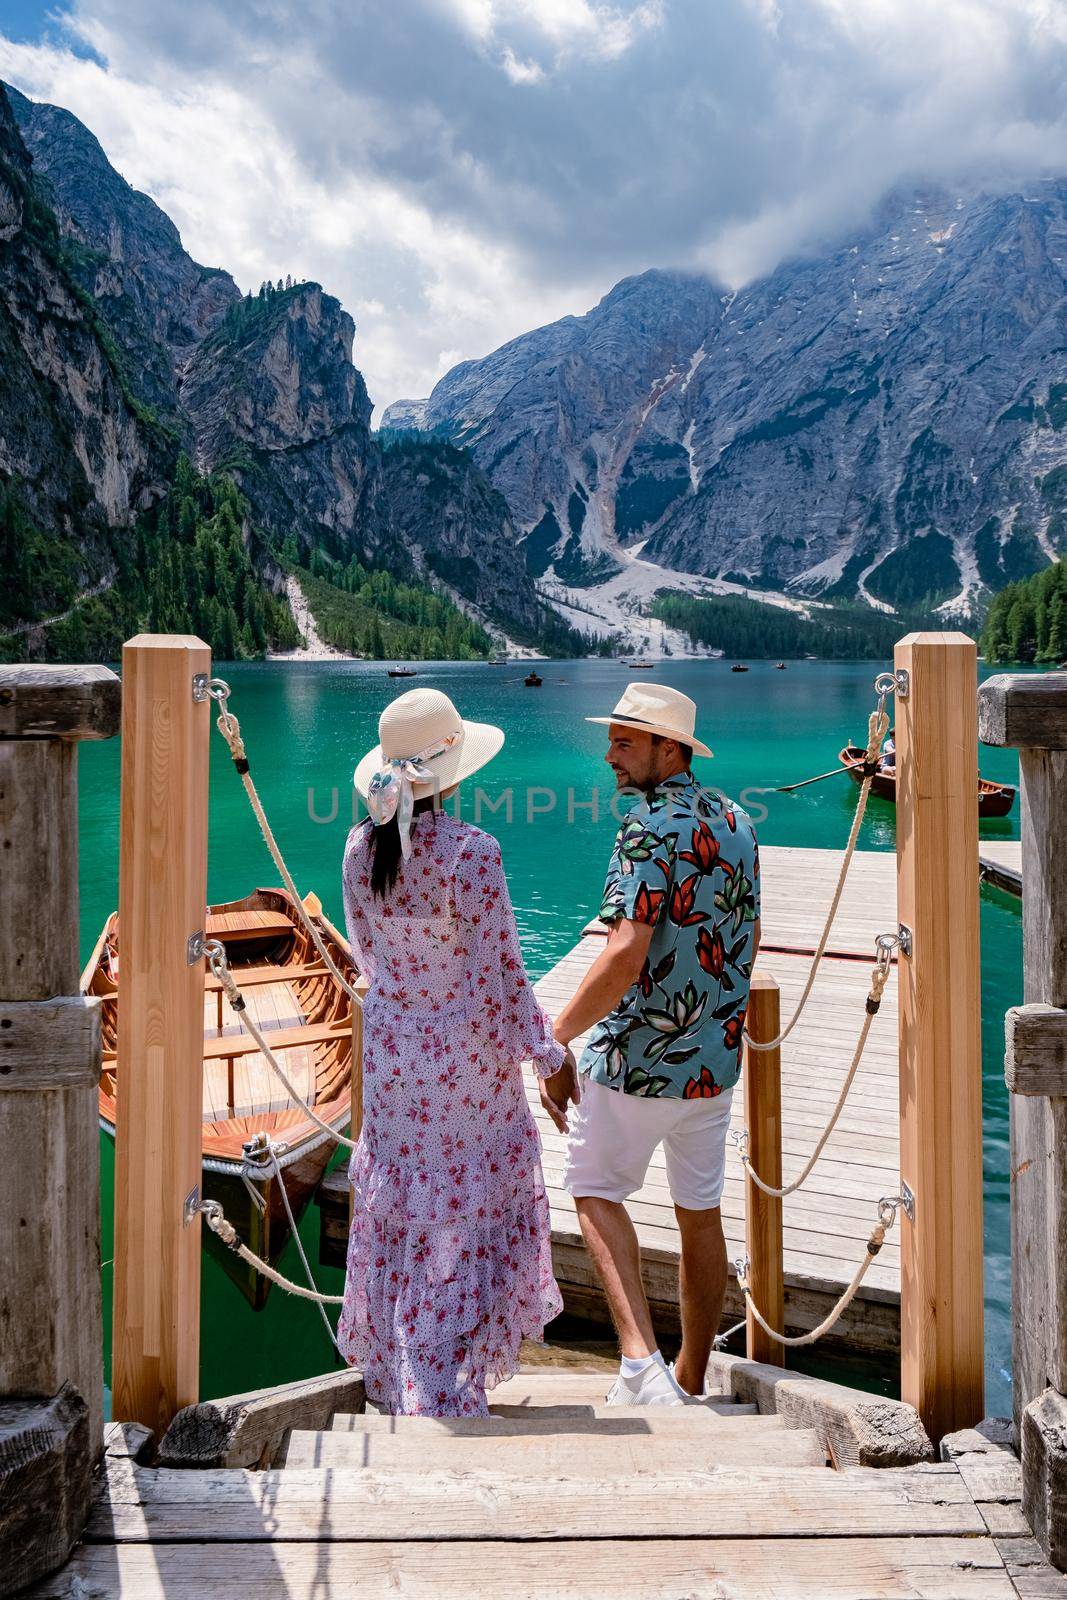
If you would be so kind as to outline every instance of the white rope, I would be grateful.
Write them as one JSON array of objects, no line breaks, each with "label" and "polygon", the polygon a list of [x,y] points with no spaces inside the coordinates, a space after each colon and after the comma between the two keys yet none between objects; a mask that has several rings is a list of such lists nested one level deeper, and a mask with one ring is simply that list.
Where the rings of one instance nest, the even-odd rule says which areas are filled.
[{"label": "white rope", "polygon": [[[275,1073],[296,1105],[311,1121],[339,1144],[354,1151],[359,1143],[349,1138],[321,1118],[303,1098],[282,1067],[262,1031],[247,1009],[246,1002],[238,987],[228,963],[225,949],[218,940],[206,941],[204,950],[211,969],[222,985],[233,1009],[262,1052],[268,1064]],[[353,1059],[353,1071],[356,1065]]]},{"label": "white rope", "polygon": [[267,1148],[272,1164],[276,1180],[281,1189],[283,1204],[297,1251],[303,1267],[308,1287],[316,1296],[316,1306],[328,1337],[337,1352],[341,1354],[339,1345],[333,1328],[326,1313],[322,1298],[319,1294],[312,1270],[301,1240],[297,1223],[292,1210],[275,1147],[274,1142],[268,1139]]},{"label": "white rope", "polygon": [[316,1301],[321,1305],[343,1305],[343,1296],[329,1295],[306,1288],[287,1279],[251,1250],[241,1241],[234,1228],[225,1217],[222,1207],[215,1201],[201,1202],[200,1210],[208,1226],[237,1256],[283,1290],[299,1298]]},{"label": "white rope", "polygon": [[[751,1048],[761,1052],[771,1050],[781,1045],[794,1029],[804,1010],[813,988],[830,936],[843,893],[848,872],[856,847],[873,780],[873,770],[863,780],[856,809],[833,896],[821,936],[811,964],[803,990],[792,1017],[776,1038],[768,1041],[755,1041],[746,1031],[744,1037]],[[882,693],[876,710],[869,717],[865,763],[868,768],[873,768],[889,725],[889,719],[884,710],[885,694]]]},{"label": "white rope", "polygon": [[875,1257],[881,1249],[886,1234],[893,1226],[901,1199],[898,1195],[892,1199],[884,1198],[878,1204],[879,1219],[867,1242],[865,1254],[851,1281],[826,1318],[814,1329],[802,1335],[786,1336],[770,1326],[755,1303],[747,1276],[750,1264],[745,1258],[735,1262],[739,1287],[744,1295],[747,1307],[760,1327],[776,1342],[786,1347],[797,1347],[813,1344],[836,1324],[855,1297]]},{"label": "white rope", "polygon": [[872,972],[864,1019],[849,1069],[830,1117],[808,1160],[797,1177],[784,1187],[774,1187],[765,1182],[753,1167],[747,1150],[748,1132],[747,1128],[731,1135],[746,1171],[758,1188],[770,1197],[783,1198],[798,1190],[807,1179],[817,1163],[839,1119],[858,1071],[872,1024],[880,1006],[882,994],[889,976],[891,947],[896,943],[895,935],[879,937],[877,964]]},{"label": "white rope", "polygon": [[363,996],[336,965],[306,909],[282,855],[251,777],[238,720],[229,711],[226,703],[230,690],[223,680],[212,679],[208,691],[221,706],[217,726],[227,744],[267,847],[285,885],[293,899],[300,917],[323,961],[358,1009],[363,1009]]}]

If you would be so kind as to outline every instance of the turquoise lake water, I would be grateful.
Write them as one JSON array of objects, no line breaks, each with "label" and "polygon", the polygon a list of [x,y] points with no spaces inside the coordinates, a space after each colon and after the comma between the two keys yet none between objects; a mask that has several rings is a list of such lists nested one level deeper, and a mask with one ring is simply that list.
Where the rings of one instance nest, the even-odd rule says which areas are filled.
[{"label": "turquoise lake water", "polygon": [[[542,689],[525,689],[519,667],[426,663],[415,680],[389,680],[382,663],[248,664],[223,666],[258,787],[297,884],[320,895],[331,918],[342,923],[338,868],[352,813],[351,773],[357,758],[376,741],[377,716],[388,699],[417,684],[443,688],[466,715],[503,726],[508,740],[499,758],[461,790],[462,814],[499,836],[529,970],[538,977],[571,947],[596,909],[616,823],[608,807],[615,783],[602,759],[606,730],[582,720],[588,714],[608,714],[631,673],[617,664],[598,660],[544,664]],[[858,791],[844,776],[790,796],[755,793],[829,769],[846,739],[862,740],[877,664],[796,662],[782,673],[759,661],[743,676],[721,661],[667,662],[654,676],[692,695],[700,708],[698,732],[715,750],[715,760],[695,764],[713,783],[753,810],[764,843],[842,848]],[[1003,1012],[1021,999],[1021,931],[1018,901],[983,888],[982,931],[987,1414],[1010,1411],[1008,1115],[1003,1073]],[[328,1370],[336,1359],[313,1307],[274,1292],[264,1312],[253,1313],[213,1260],[203,1256],[201,1391],[207,1398]],[[80,746],[81,934],[84,959],[117,899],[119,743]],[[212,735],[209,899],[226,900],[277,879],[221,739]],[[861,836],[862,849],[894,849],[894,808],[872,799]],[[105,1264],[112,1260],[112,1157],[108,1140],[102,1142]],[[1018,764],[1012,751],[982,750],[982,774],[1015,784]],[[1005,821],[981,824],[984,838],[1018,838],[1018,809]],[[301,1230],[313,1262],[317,1259],[318,1212],[311,1206]],[[339,1293],[343,1274],[320,1267],[319,1287]],[[301,1276],[292,1244],[280,1263],[289,1276]],[[111,1267],[104,1265],[105,1320],[110,1319]],[[110,1328],[105,1325],[105,1364],[110,1367]],[[587,805],[598,790],[598,815]]]}]

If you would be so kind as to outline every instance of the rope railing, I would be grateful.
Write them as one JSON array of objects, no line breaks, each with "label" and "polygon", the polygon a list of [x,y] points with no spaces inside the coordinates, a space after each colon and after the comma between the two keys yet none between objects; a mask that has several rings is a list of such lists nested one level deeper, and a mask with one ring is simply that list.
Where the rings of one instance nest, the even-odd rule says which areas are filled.
[{"label": "rope railing", "polygon": [[787,1347],[798,1347],[813,1344],[833,1328],[855,1297],[871,1265],[881,1249],[887,1233],[894,1225],[899,1207],[904,1203],[901,1194],[893,1197],[882,1197],[878,1203],[878,1221],[871,1233],[866,1245],[865,1253],[850,1282],[828,1315],[817,1327],[802,1335],[789,1336],[771,1327],[755,1303],[747,1276],[750,1265],[748,1258],[738,1258],[734,1263],[739,1286],[745,1298],[746,1305],[761,1328],[774,1342]]},{"label": "rope railing", "polygon": [[856,848],[874,777],[878,769],[879,753],[890,723],[884,708],[888,695],[897,687],[893,674],[883,673],[874,681],[879,703],[868,719],[868,736],[862,768],[863,778],[855,812],[832,899],[818,944],[801,994],[791,1018],[776,1037],[768,1041],[756,1041],[746,1032],[744,1037],[751,1048],[763,1052],[777,1048],[787,1039],[799,1021],[813,989],[829,940],[843,894],[848,873]]},{"label": "rope railing", "polygon": [[816,1165],[841,1115],[860,1066],[873,1021],[880,1008],[882,995],[890,974],[892,954],[898,943],[897,935],[882,935],[876,941],[876,963],[872,971],[862,1026],[849,1068],[830,1116],[810,1156],[798,1176],[786,1185],[777,1188],[765,1182],[755,1170],[748,1153],[748,1130],[744,1129],[731,1132],[731,1140],[737,1146],[740,1159],[747,1173],[762,1192],[773,1198],[783,1198],[799,1190]]},{"label": "rope railing", "polygon": [[254,1252],[241,1240],[234,1227],[226,1218],[221,1204],[217,1201],[207,1200],[200,1203],[199,1210],[207,1225],[235,1255],[283,1290],[297,1297],[318,1302],[320,1306],[343,1304],[343,1296],[325,1294],[315,1288],[306,1288],[285,1277]]}]

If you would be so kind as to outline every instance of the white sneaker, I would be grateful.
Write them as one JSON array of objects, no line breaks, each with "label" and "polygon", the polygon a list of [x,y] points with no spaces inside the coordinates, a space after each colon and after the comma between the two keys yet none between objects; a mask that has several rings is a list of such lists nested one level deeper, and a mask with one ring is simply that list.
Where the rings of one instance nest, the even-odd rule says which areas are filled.
[{"label": "white sneaker", "polygon": [[688,1398],[678,1384],[673,1375],[663,1363],[653,1361],[632,1379],[619,1375],[606,1396],[606,1405],[624,1407],[684,1404]]},{"label": "white sneaker", "polygon": [[696,1404],[701,1403],[711,1397],[709,1392],[705,1389],[701,1394],[695,1395],[691,1394],[682,1387],[676,1378],[675,1363],[671,1361],[668,1371],[683,1397],[683,1403],[690,1404]]}]

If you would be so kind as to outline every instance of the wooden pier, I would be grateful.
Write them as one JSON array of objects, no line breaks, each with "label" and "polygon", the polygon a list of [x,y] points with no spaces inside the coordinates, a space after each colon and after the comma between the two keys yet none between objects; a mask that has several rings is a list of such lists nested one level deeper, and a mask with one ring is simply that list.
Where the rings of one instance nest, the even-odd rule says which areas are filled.
[{"label": "wooden pier", "polygon": [[[898,1027],[895,972],[888,983],[848,1104],[814,1172],[802,1190],[784,1200],[785,1322],[790,1333],[808,1331],[823,1318],[856,1271],[880,1196],[896,1194],[899,1184]],[[834,1104],[861,1028],[877,934],[897,932],[895,856],[885,852],[856,852],[815,990],[800,1022],[782,1050],[783,1174],[787,1182],[810,1153]],[[789,1018],[808,973],[840,867],[839,851],[764,846],[761,852],[762,942],[758,965],[780,983],[782,1018]],[[545,1174],[552,1214],[555,1270],[568,1310],[605,1319],[606,1306],[591,1273],[571,1197],[560,1187],[565,1140],[552,1126],[531,1084],[530,1097],[543,1141]],[[678,1233],[661,1151],[656,1152],[644,1187],[629,1205],[640,1238],[647,1291],[659,1327],[677,1328]],[[821,1347],[895,1358],[899,1352],[900,1246],[892,1232],[851,1307]],[[600,949],[604,927],[594,922],[575,946],[534,987],[543,1006],[552,1015],[568,1000]],[[722,1214],[731,1263],[745,1248],[745,1177],[737,1149],[729,1144]],[[731,1271],[726,1316],[735,1323],[745,1312]],[[744,1101],[739,1087],[732,1105],[732,1128],[744,1126]]]}]

